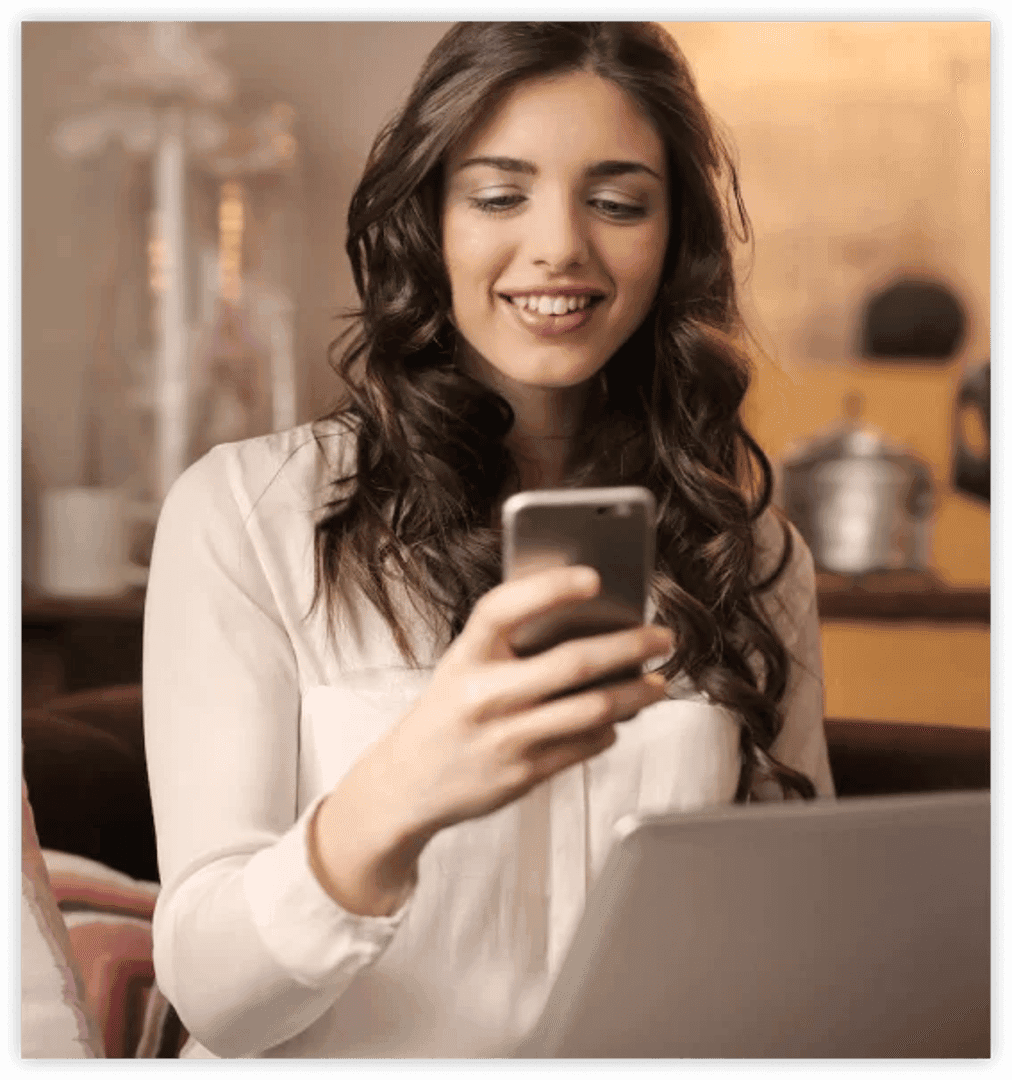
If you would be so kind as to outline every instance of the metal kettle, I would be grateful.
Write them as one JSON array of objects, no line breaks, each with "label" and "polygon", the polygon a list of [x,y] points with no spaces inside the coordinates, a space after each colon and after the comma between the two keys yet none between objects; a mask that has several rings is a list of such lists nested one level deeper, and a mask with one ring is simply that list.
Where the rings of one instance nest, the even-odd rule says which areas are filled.
[{"label": "metal kettle", "polygon": [[796,449],[782,462],[781,501],[783,509],[805,539],[819,568],[852,576],[882,570],[927,570],[929,556],[930,522],[935,500],[930,468],[912,453],[889,441],[883,433],[859,420],[860,399],[854,394],[847,401],[848,421]]}]

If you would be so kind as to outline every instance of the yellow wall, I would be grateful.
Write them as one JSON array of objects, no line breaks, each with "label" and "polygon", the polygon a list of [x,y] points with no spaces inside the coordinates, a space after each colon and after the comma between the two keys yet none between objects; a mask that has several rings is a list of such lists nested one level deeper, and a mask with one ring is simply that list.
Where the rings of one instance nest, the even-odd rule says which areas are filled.
[{"label": "yellow wall", "polygon": [[920,624],[902,628],[827,621],[823,626],[826,716],[841,718],[914,722],[988,728],[990,713],[990,635],[988,627],[962,626],[940,629]]},{"label": "yellow wall", "polygon": [[[937,483],[937,508],[932,527],[931,570],[950,585],[986,587],[991,579],[988,507],[951,490],[954,393],[964,370],[989,356],[990,170],[989,27],[987,23],[667,23],[693,68],[703,98],[731,136],[756,245],[741,258],[744,310],[762,351],[744,413],[750,428],[776,464],[792,446],[844,418],[845,396],[856,391],[863,397],[862,418],[928,461]],[[989,633],[986,627],[826,622],[823,626],[827,716],[984,726],[989,724]],[[856,354],[861,310],[866,296],[901,269],[932,273],[954,287],[969,313],[968,333],[961,353],[949,365],[880,365],[862,361]]]}]

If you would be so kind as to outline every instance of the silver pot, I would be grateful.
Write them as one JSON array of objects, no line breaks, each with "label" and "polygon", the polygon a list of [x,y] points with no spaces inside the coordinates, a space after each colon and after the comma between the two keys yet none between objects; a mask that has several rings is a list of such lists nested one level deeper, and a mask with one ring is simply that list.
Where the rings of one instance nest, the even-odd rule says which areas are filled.
[{"label": "silver pot", "polygon": [[934,488],[929,466],[909,452],[889,442],[882,433],[855,420],[804,445],[786,458],[782,465],[780,501],[786,513],[809,545],[818,568],[853,575],[883,570],[926,570],[928,565],[931,515],[934,505]]}]

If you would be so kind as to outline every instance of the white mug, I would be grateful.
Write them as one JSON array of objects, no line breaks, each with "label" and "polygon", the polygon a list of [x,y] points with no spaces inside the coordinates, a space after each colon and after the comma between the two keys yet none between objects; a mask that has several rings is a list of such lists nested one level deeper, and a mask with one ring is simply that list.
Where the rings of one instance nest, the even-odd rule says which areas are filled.
[{"label": "white mug", "polygon": [[146,582],[148,569],[130,562],[128,548],[128,524],[134,515],[132,506],[121,489],[96,487],[70,487],[44,490],[40,499],[40,540],[39,585],[44,592],[55,597],[82,598],[114,597]]}]

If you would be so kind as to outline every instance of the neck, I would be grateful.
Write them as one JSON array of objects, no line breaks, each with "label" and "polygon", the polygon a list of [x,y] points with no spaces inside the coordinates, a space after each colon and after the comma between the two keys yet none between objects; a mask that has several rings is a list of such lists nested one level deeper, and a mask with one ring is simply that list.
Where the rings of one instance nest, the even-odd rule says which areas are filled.
[{"label": "neck", "polygon": [[567,473],[566,467],[570,445],[568,441],[549,444],[523,438],[512,433],[507,440],[507,445],[513,456],[520,474],[520,490],[530,490],[540,488],[563,487]]},{"label": "neck", "polygon": [[514,411],[514,423],[505,443],[516,460],[521,479],[521,489],[561,487],[566,479],[571,454],[587,399],[587,385],[559,388],[524,387],[514,388],[504,394]]},{"label": "neck", "polygon": [[520,490],[563,486],[566,478],[572,450],[590,393],[591,382],[567,387],[548,387],[517,383],[509,379],[470,350],[465,350],[464,368],[482,383],[505,398],[513,410],[514,423],[504,443],[515,459],[520,475]]}]

